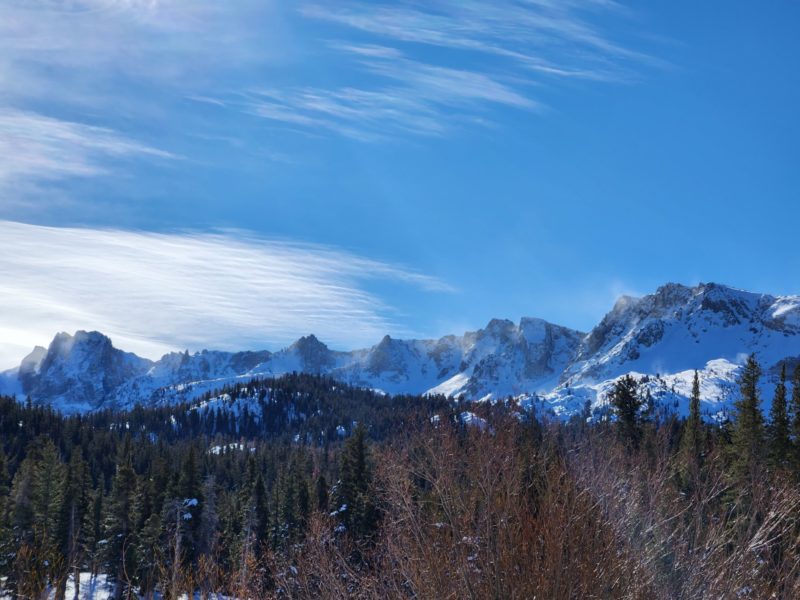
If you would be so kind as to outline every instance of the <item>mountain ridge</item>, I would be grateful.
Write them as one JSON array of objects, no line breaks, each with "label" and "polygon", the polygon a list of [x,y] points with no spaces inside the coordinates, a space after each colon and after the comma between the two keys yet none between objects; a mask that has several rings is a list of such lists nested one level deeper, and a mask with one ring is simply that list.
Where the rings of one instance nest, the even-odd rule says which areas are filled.
[{"label": "mountain ridge", "polygon": [[660,394],[679,408],[685,399],[683,379],[696,368],[710,381],[704,401],[709,411],[718,409],[717,401],[729,406],[731,390],[742,357],[754,351],[768,370],[781,361],[800,356],[800,296],[776,296],[754,293],[714,283],[689,286],[669,282],[641,299],[623,295],[595,327],[585,333],[529,316],[515,323],[506,319],[492,319],[483,329],[434,339],[397,339],[386,336],[372,347],[349,351],[333,350],[312,334],[300,338],[286,348],[276,351],[168,353],[155,362],[115,348],[108,337],[98,332],[57,333],[47,350],[38,346],[15,368],[0,374],[0,391],[50,404],[66,413],[191,400],[226,383],[247,378],[277,376],[293,372],[321,373],[355,386],[376,389],[389,394],[437,393],[474,400],[494,400],[512,396],[557,416],[576,414],[586,402],[599,408],[613,380],[629,372],[671,383],[676,391]]}]

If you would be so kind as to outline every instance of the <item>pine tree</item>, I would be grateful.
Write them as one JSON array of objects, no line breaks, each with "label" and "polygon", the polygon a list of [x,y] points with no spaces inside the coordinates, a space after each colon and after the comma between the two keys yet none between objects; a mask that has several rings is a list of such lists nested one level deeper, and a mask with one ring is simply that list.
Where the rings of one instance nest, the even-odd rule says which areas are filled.
[{"label": "pine tree", "polygon": [[39,438],[26,445],[26,455],[15,475],[11,490],[10,509],[11,541],[15,551],[13,570],[16,576],[11,576],[7,584],[21,595],[37,594],[63,574],[63,556],[58,545],[58,519],[64,492],[64,478],[65,468],[52,441],[46,438]]},{"label": "pine tree", "polygon": [[253,524],[252,528],[256,546],[261,549],[267,548],[269,542],[270,514],[268,500],[268,495],[265,483],[262,475],[259,472],[253,485],[252,498]]},{"label": "pine tree", "polygon": [[160,566],[164,558],[163,553],[164,540],[163,533],[165,528],[161,511],[151,513],[145,521],[141,531],[137,534],[136,551],[138,558],[137,565],[137,580],[142,594],[145,598],[154,590],[158,580]]},{"label": "pine tree", "polygon": [[792,392],[790,404],[790,415],[791,419],[790,428],[793,447],[792,449],[794,468],[796,474],[800,475],[800,364],[799,362],[793,371],[792,380]]},{"label": "pine tree", "polygon": [[638,382],[630,375],[626,375],[615,382],[614,386],[609,399],[616,416],[617,427],[620,438],[630,447],[638,448],[641,437],[641,430],[638,414],[643,402],[639,395]]},{"label": "pine tree", "polygon": [[316,479],[315,486],[316,506],[317,510],[324,513],[328,511],[329,496],[328,485],[324,475],[320,474]]},{"label": "pine tree", "polygon": [[279,506],[283,542],[287,544],[293,539],[298,525],[297,508],[297,492],[296,481],[293,470],[289,469],[289,473],[284,473],[279,487],[281,500]]},{"label": "pine tree", "polygon": [[781,370],[780,380],[776,387],[770,414],[770,422],[768,430],[769,438],[769,456],[771,465],[776,468],[786,467],[791,451],[790,427],[787,410],[786,368],[784,363]]},{"label": "pine tree", "polygon": [[243,516],[238,494],[232,493],[220,496],[221,507],[220,514],[220,546],[221,553],[219,557],[220,565],[229,572],[233,572],[240,563],[239,558],[242,547]]},{"label": "pine tree", "polygon": [[367,460],[366,429],[360,422],[351,436],[343,446],[340,462],[340,476],[336,488],[337,516],[345,527],[354,537],[359,538],[367,536],[373,532],[377,525],[377,510],[370,494],[371,474]]},{"label": "pine tree", "polygon": [[130,439],[126,438],[118,458],[105,520],[105,543],[104,561],[114,584],[113,596],[115,600],[120,600],[128,587],[128,579],[135,571],[135,543],[133,525],[136,521],[134,511],[137,477],[131,463]]},{"label": "pine tree", "polygon": [[48,440],[42,446],[33,471],[32,491],[34,518],[34,525],[45,539],[49,541],[55,541],[58,531],[59,517],[65,491],[65,485],[66,469],[52,441]]},{"label": "pine tree", "polygon": [[218,540],[218,530],[220,523],[219,515],[217,511],[217,492],[215,479],[213,475],[209,475],[203,480],[202,489],[203,507],[201,524],[198,530],[198,553],[209,555],[214,550]]},{"label": "pine tree", "polygon": [[763,427],[763,417],[759,406],[760,402],[758,391],[758,385],[761,374],[761,369],[754,355],[750,354],[740,377],[740,390],[741,396],[735,403],[736,413],[732,438],[732,450],[734,454],[732,464],[734,478],[739,484],[740,491],[748,492],[753,480],[756,476],[763,457],[764,436]]},{"label": "pine tree", "polygon": [[190,448],[182,467],[177,490],[178,500],[182,503],[184,512],[182,517],[184,522],[182,527],[183,537],[182,544],[185,559],[192,564],[197,557],[198,535],[201,527],[202,509],[202,487],[194,444]]},{"label": "pine tree", "polygon": [[9,483],[8,462],[7,457],[1,445],[0,448],[0,527],[2,527],[5,510],[7,506],[8,498],[10,491]]},{"label": "pine tree", "polygon": [[680,446],[681,450],[681,460],[686,476],[693,479],[697,477],[699,468],[702,464],[705,439],[704,431],[700,409],[700,385],[698,372],[695,370],[693,379],[692,392],[689,407],[689,414],[684,425]]},{"label": "pine tree", "polygon": [[10,502],[10,483],[7,462],[7,457],[1,445],[0,448],[0,573],[6,572],[7,559],[13,546],[8,513]]},{"label": "pine tree", "polygon": [[236,509],[228,512],[241,516],[237,519],[228,519],[223,525],[223,543],[231,557],[232,567],[240,573],[240,585],[246,581],[248,569],[259,552],[267,548],[271,543],[271,526],[268,495],[264,479],[254,456],[250,455],[247,460],[244,476],[237,493],[230,496],[236,501]]},{"label": "pine tree", "polygon": [[305,531],[310,513],[311,507],[311,502],[308,484],[304,478],[299,478],[297,485],[297,509],[299,530],[302,535]]},{"label": "pine tree", "polygon": [[9,519],[14,541],[17,546],[21,546],[24,542],[32,540],[34,518],[33,495],[33,488],[34,460],[33,456],[29,455],[21,463],[13,478],[9,502]]},{"label": "pine tree", "polygon": [[99,544],[103,538],[103,494],[101,488],[97,488],[90,494],[89,507],[84,516],[84,522],[81,529],[81,548],[86,557],[91,576],[96,576],[98,572],[101,545]]},{"label": "pine tree", "polygon": [[[81,543],[81,528],[83,524],[85,511],[88,507],[91,488],[88,466],[81,455],[80,448],[76,448],[72,453],[67,469],[63,500],[59,518],[59,539],[63,554],[66,559],[66,568],[73,570],[74,588],[74,595],[77,599],[80,595]],[[57,592],[57,598],[63,598],[66,582],[64,578]]]}]

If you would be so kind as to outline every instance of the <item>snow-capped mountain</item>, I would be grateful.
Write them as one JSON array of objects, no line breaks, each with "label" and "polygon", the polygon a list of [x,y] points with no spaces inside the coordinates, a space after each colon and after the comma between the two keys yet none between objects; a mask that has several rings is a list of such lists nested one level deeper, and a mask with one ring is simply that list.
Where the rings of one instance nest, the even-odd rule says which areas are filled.
[{"label": "snow-capped mountain", "polygon": [[129,381],[145,374],[151,365],[151,361],[114,348],[109,338],[97,332],[78,331],[74,336],[64,333],[57,334],[47,349],[38,347],[22,361],[18,371],[19,386],[24,394],[40,402],[47,401],[70,412],[91,410],[99,407],[121,387]]},{"label": "snow-capped mountain", "polygon": [[791,366],[800,354],[800,296],[779,297],[753,293],[711,283],[691,287],[675,284],[664,285],[653,294],[641,298],[621,297],[602,321],[582,340],[575,357],[562,375],[560,385],[542,397],[544,407],[559,414],[574,414],[587,401],[596,408],[602,405],[615,380],[626,374],[636,373],[656,400],[679,413],[686,413],[694,370],[698,370],[702,383],[703,410],[712,418],[723,418],[738,393],[737,379],[740,366],[750,353],[755,353],[765,372],[762,395],[768,404],[779,370],[776,366],[784,361]]},{"label": "snow-capped mountain", "polygon": [[763,363],[770,365],[788,356],[800,354],[800,297],[780,297],[751,293],[715,284],[702,284],[692,288],[668,283],[653,294],[640,298],[622,297],[602,320],[585,338],[581,344],[576,358],[564,374],[564,382],[604,380],[630,371],[646,373],[670,373],[701,367],[711,360],[722,358],[734,363],[740,361],[743,354],[755,352]]},{"label": "snow-capped mountain", "polygon": [[664,407],[684,411],[694,369],[700,370],[706,411],[710,416],[724,413],[735,396],[739,366],[746,355],[754,351],[773,380],[780,360],[800,358],[800,296],[780,297],[747,292],[716,284],[703,284],[693,287],[669,284],[642,298],[623,297],[588,335],[538,319],[524,318],[518,323],[496,319],[478,331],[431,340],[399,340],[387,336],[370,348],[346,352],[332,350],[311,334],[280,351],[171,353],[154,362],[117,349],[101,333],[58,334],[48,349],[36,348],[17,368],[0,375],[0,393],[11,393],[70,412],[130,406],[136,403],[166,403],[192,399],[232,381],[297,372],[325,374],[350,384],[391,393],[437,393],[474,400],[516,397],[523,403],[558,416],[576,413],[587,403],[600,408],[616,377],[636,372],[652,395]]},{"label": "snow-capped mountain", "polygon": [[6,372],[0,380],[0,391],[51,404],[66,412],[79,412],[109,407],[126,407],[138,403],[165,403],[192,399],[232,381],[297,372],[325,374],[353,385],[377,389],[391,394],[432,392],[473,397],[514,395],[551,389],[575,352],[584,334],[535,319],[523,319],[518,326],[509,321],[494,320],[484,329],[459,336],[447,336],[437,340],[399,340],[386,336],[374,347],[349,352],[333,351],[311,334],[277,352],[228,352],[170,353],[155,362],[115,349],[108,338],[97,332],[59,333],[47,349],[37,347],[17,369]]}]

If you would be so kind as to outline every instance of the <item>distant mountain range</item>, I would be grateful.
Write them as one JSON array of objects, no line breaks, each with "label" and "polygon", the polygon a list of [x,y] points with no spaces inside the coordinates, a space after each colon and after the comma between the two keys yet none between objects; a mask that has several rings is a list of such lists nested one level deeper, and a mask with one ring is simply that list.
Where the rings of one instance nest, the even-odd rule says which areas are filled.
[{"label": "distant mountain range", "polygon": [[766,371],[764,393],[766,397],[782,360],[794,365],[800,356],[800,296],[774,296],[743,291],[717,284],[703,284],[693,287],[669,283],[643,298],[623,297],[588,334],[533,318],[524,318],[518,323],[495,319],[478,331],[431,340],[399,340],[387,336],[370,348],[345,352],[332,350],[311,334],[280,351],[170,353],[155,362],[115,348],[109,338],[97,332],[58,333],[48,348],[36,347],[16,368],[0,374],[0,393],[12,394],[71,413],[191,400],[233,381],[298,372],[325,374],[346,383],[394,394],[439,393],[475,401],[500,399],[512,396],[525,405],[561,417],[581,411],[587,403],[601,410],[606,394],[616,377],[635,372],[663,409],[685,412],[693,370],[700,370],[704,411],[712,418],[723,418],[736,392],[736,377],[744,356],[754,351]]}]

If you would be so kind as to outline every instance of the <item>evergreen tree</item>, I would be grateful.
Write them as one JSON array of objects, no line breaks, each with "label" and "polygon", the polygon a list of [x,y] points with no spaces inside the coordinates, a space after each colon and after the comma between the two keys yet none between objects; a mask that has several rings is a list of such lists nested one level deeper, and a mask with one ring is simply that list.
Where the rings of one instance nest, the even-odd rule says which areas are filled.
[{"label": "evergreen tree", "polygon": [[58,526],[60,510],[64,492],[64,480],[65,468],[52,441],[46,438],[39,438],[26,445],[26,455],[13,479],[10,500],[10,542],[14,552],[9,558],[14,561],[7,585],[23,596],[40,594],[43,589],[57,580],[63,573],[63,558],[58,543]]},{"label": "evergreen tree", "polygon": [[14,542],[18,546],[32,538],[34,519],[33,494],[34,458],[31,453],[22,461],[13,479],[9,501],[9,513],[10,525]]},{"label": "evergreen tree", "polygon": [[[59,539],[63,554],[66,560],[65,568],[73,570],[74,588],[74,598],[80,598],[80,580],[79,576],[81,567],[82,549],[80,541],[85,512],[88,507],[91,488],[88,465],[81,455],[80,448],[76,448],[72,453],[67,469],[63,500],[59,520]],[[57,593],[56,598],[63,598],[67,579],[63,578]]]},{"label": "evergreen tree", "polygon": [[680,444],[682,468],[686,477],[692,479],[696,478],[703,459],[703,449],[705,442],[704,430],[700,410],[700,385],[698,372],[694,371],[694,375],[688,416],[684,426]]},{"label": "evergreen tree", "polygon": [[763,426],[763,418],[760,408],[760,401],[758,391],[758,385],[761,374],[761,369],[754,355],[750,354],[740,377],[740,389],[741,397],[735,402],[736,416],[733,426],[732,441],[733,460],[732,465],[734,477],[739,484],[740,491],[748,491],[756,475],[763,456],[764,437]]},{"label": "evergreen tree", "polygon": [[367,536],[372,533],[377,525],[377,511],[371,496],[371,472],[367,460],[366,429],[363,424],[359,423],[352,435],[343,446],[340,462],[340,476],[336,488],[337,515],[344,526],[354,537],[359,538]]},{"label": "evergreen tree", "polygon": [[793,448],[793,461],[796,474],[800,474],[800,364],[799,362],[793,371],[792,380],[792,392],[790,404],[790,413],[791,421],[790,426]]},{"label": "evergreen tree", "polygon": [[65,483],[66,469],[54,444],[50,440],[46,440],[42,446],[33,471],[32,491],[34,518],[34,525],[48,542],[55,541],[57,537],[59,518],[65,491],[64,487]]},{"label": "evergreen tree", "polygon": [[165,528],[161,511],[150,513],[137,536],[136,546],[137,562],[137,581],[141,593],[146,597],[154,591],[159,578],[159,571],[164,559],[164,553],[163,548],[164,544],[163,533]]},{"label": "evergreen tree", "polygon": [[329,501],[329,494],[327,481],[322,473],[316,478],[315,485],[316,506],[317,510],[324,513],[328,511]]},{"label": "evergreen tree", "polygon": [[213,475],[209,475],[203,480],[202,489],[203,506],[201,523],[198,532],[198,553],[209,555],[215,548],[218,538],[218,530],[220,523],[219,515],[217,511],[217,492],[215,479]]},{"label": "evergreen tree", "polygon": [[183,522],[182,530],[184,539],[182,544],[185,559],[191,563],[196,561],[199,533],[201,527],[202,509],[202,487],[194,444],[190,448],[182,467],[177,490],[178,500],[183,504]]},{"label": "evergreen tree", "polygon": [[4,522],[3,518],[5,514],[10,490],[9,484],[8,461],[2,446],[0,446],[0,527],[2,527]]},{"label": "evergreen tree", "polygon": [[297,508],[297,489],[294,471],[290,469],[288,473],[284,473],[279,488],[280,493],[279,516],[281,520],[280,528],[284,544],[288,544],[294,537],[298,525]]},{"label": "evergreen tree", "polygon": [[240,563],[239,557],[242,547],[243,516],[238,494],[232,493],[220,496],[220,549],[219,562],[221,567],[229,572],[233,572]]},{"label": "evergreen tree", "polygon": [[780,380],[776,387],[770,414],[770,422],[768,430],[769,438],[769,458],[773,467],[781,468],[786,466],[791,452],[790,427],[787,408],[786,368],[784,363],[781,370]]},{"label": "evergreen tree", "polygon": [[103,538],[103,496],[102,489],[98,488],[91,493],[89,503],[89,507],[84,516],[84,522],[81,528],[80,544],[87,561],[92,576],[97,575],[99,565],[101,544],[100,543]]},{"label": "evergreen tree", "polygon": [[114,583],[113,596],[115,600],[120,600],[125,592],[129,592],[129,579],[135,572],[135,543],[133,526],[135,519],[134,509],[137,486],[137,478],[131,462],[130,438],[126,438],[120,451],[107,508],[105,523],[105,542],[104,563]]},{"label": "evergreen tree", "polygon": [[[259,519],[265,515],[259,515],[255,504],[259,504],[263,507],[267,504],[258,497],[264,489],[259,474],[248,488],[250,492],[249,496],[242,502],[240,510],[242,514],[240,538],[238,546],[238,555],[235,560],[240,577],[240,585],[243,586],[248,579],[249,568],[258,552],[260,543],[263,547],[267,544],[258,539],[259,533],[256,532],[265,524]],[[267,534],[269,531],[269,518],[266,514],[267,524]],[[251,460],[251,464],[255,463]]]},{"label": "evergreen tree", "polygon": [[252,528],[256,546],[263,549],[268,545],[269,541],[270,515],[268,500],[268,495],[265,483],[261,474],[259,472],[253,485],[252,499],[253,523]]},{"label": "evergreen tree", "polygon": [[643,403],[639,393],[637,381],[630,375],[626,375],[615,382],[613,389],[610,395],[610,402],[615,412],[617,423],[617,428],[620,438],[628,445],[637,449],[641,438],[641,430],[638,413]]},{"label": "evergreen tree", "polygon": [[1,445],[0,446],[0,573],[4,573],[7,568],[8,558],[13,547],[9,518],[10,496],[10,483],[7,465],[7,457]]},{"label": "evergreen tree", "polygon": [[299,523],[299,529],[301,533],[305,532],[306,527],[311,509],[311,502],[309,489],[307,481],[303,478],[298,478],[297,489],[297,511]]}]

